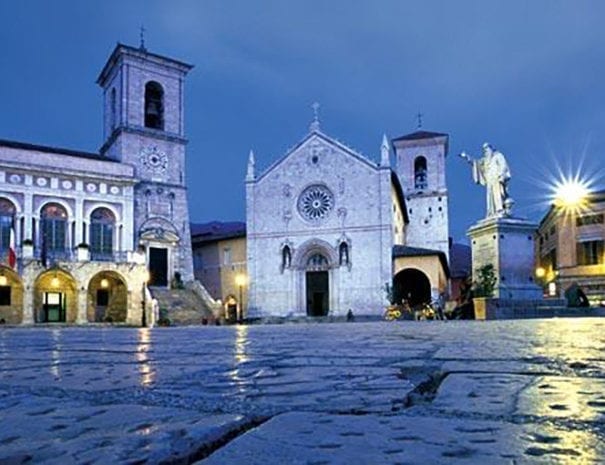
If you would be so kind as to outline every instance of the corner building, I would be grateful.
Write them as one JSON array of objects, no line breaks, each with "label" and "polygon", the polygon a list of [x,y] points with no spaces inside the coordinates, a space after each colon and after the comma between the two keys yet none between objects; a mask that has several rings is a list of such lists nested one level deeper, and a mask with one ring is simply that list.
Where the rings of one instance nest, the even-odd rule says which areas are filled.
[{"label": "corner building", "polygon": [[191,66],[173,59],[151,53],[144,49],[117,44],[96,82],[103,88],[105,141],[98,154],[0,139],[0,319],[7,323],[24,324],[63,322],[68,323],[109,322],[139,325],[147,319],[151,297],[146,286],[167,287],[178,272],[183,282],[193,281],[189,219],[185,182],[184,79]]}]

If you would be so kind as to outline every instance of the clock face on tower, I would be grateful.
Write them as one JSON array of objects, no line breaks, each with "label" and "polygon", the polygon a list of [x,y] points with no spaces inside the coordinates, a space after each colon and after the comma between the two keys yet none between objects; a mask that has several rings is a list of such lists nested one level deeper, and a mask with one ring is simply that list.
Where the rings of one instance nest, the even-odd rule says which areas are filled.
[{"label": "clock face on tower", "polygon": [[167,168],[168,163],[168,159],[165,153],[160,150],[155,146],[149,146],[142,149],[140,157],[142,164],[148,169],[156,173],[165,173]]}]

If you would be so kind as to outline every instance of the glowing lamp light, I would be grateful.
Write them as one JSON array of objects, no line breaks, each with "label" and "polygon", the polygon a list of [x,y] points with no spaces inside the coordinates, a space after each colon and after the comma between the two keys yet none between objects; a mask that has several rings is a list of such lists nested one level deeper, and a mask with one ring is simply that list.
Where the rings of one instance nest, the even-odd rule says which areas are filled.
[{"label": "glowing lamp light", "polygon": [[55,288],[59,287],[60,282],[58,278],[56,276],[52,278],[51,283],[51,287]]},{"label": "glowing lamp light", "polygon": [[535,274],[537,278],[542,278],[545,276],[546,272],[546,271],[543,267],[539,267],[535,269]]},{"label": "glowing lamp light", "polygon": [[0,286],[6,286],[8,282],[7,277],[3,275],[0,275]]},{"label": "glowing lamp light", "polygon": [[581,207],[586,202],[586,198],[589,192],[587,184],[579,179],[564,179],[563,181],[559,182],[555,185],[555,195],[554,201],[555,205],[568,209],[572,209]]},{"label": "glowing lamp light", "polygon": [[103,278],[100,283],[101,287],[104,288],[108,288],[109,284],[109,281],[107,279]]},{"label": "glowing lamp light", "polygon": [[247,279],[245,275],[243,274],[238,274],[237,276],[236,274],[235,282],[237,286],[245,286],[247,282]]}]

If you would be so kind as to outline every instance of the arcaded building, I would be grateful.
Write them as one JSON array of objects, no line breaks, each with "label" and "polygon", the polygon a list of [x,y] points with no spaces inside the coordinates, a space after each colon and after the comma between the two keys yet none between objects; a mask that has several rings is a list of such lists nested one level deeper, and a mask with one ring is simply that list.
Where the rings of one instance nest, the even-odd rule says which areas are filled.
[{"label": "arcaded building", "polygon": [[96,81],[103,91],[104,141],[98,153],[37,145],[27,142],[0,140],[0,249],[3,264],[0,268],[0,320],[14,324],[53,323],[121,322],[138,325],[149,318],[141,309],[149,306],[150,297],[146,284],[159,289],[168,287],[173,280],[188,282],[193,281],[193,273],[185,176],[184,80],[192,66],[174,59],[151,53],[145,49],[117,44]]}]

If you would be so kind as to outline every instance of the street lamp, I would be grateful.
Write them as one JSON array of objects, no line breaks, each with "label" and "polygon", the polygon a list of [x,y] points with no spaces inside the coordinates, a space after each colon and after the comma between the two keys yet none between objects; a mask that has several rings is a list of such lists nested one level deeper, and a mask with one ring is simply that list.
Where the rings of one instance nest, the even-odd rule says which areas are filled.
[{"label": "street lamp", "polygon": [[243,288],[247,282],[247,278],[245,274],[241,273],[236,275],[235,281],[237,286],[239,287],[239,298],[238,305],[239,313],[237,317],[237,321],[241,323],[243,316]]},{"label": "street lamp", "polygon": [[579,213],[587,207],[587,202],[590,191],[590,185],[588,181],[583,180],[578,176],[574,177],[564,178],[554,184],[553,189],[554,204],[568,214]]},{"label": "street lamp", "polygon": [[150,278],[149,272],[145,270],[144,279],[142,285],[142,310],[141,323],[142,327],[146,327],[147,325],[146,310],[146,290],[147,284]]}]

